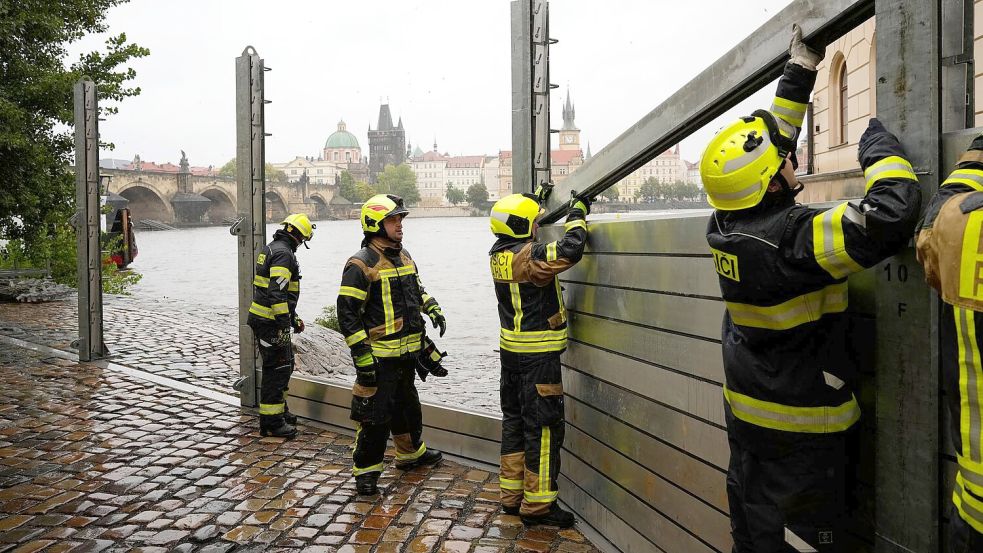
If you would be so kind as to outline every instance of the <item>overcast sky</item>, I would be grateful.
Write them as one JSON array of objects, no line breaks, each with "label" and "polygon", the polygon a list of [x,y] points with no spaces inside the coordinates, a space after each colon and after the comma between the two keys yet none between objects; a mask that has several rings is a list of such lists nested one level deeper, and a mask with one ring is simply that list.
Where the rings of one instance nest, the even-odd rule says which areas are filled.
[{"label": "overcast sky", "polygon": [[[150,56],[133,63],[142,95],[124,101],[118,114],[100,125],[104,140],[116,143],[116,151],[102,153],[103,157],[130,159],[137,153],[146,161],[177,162],[183,148],[193,165],[221,165],[235,155],[234,58],[251,44],[274,70],[266,75],[267,113],[267,160],[281,163],[299,155],[317,155],[342,118],[368,155],[366,130],[377,121],[380,100],[389,101],[395,119],[401,115],[411,143],[429,151],[435,137],[440,151],[455,154],[494,154],[510,147],[510,21],[508,0],[430,0],[423,2],[381,0],[268,2],[235,0],[135,0],[109,11],[110,33],[126,32],[130,40],[150,49]],[[551,48],[552,81],[561,85],[553,99],[553,127],[562,125],[560,109],[569,84],[584,145],[596,152],[790,2],[786,0],[729,1],[611,0],[554,0],[551,4],[551,35],[560,41]],[[718,123],[682,143],[684,157],[695,162]],[[89,37],[72,48],[73,53],[98,47],[106,37]],[[766,108],[773,87],[751,102]]]}]

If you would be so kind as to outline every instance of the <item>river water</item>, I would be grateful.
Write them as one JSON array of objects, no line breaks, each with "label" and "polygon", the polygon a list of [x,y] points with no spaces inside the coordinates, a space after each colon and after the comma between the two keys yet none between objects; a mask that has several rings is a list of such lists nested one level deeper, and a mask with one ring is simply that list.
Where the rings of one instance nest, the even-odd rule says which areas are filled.
[{"label": "river water", "polygon": [[[498,320],[496,302],[488,266],[487,252],[494,241],[486,217],[435,218],[409,218],[404,219],[404,245],[416,262],[426,289],[441,305],[447,320],[447,333],[440,339],[434,331],[427,332],[450,355],[445,362],[449,369],[498,372]],[[199,305],[235,308],[237,304],[237,283],[236,238],[230,235],[227,227],[207,227],[169,231],[138,232],[139,255],[131,267],[144,276],[132,293],[142,299],[167,298]],[[324,306],[335,304],[344,263],[359,247],[362,235],[358,220],[319,221],[309,249],[299,248],[298,258],[303,276],[298,314],[311,325]],[[278,226],[267,224],[270,238]]]}]

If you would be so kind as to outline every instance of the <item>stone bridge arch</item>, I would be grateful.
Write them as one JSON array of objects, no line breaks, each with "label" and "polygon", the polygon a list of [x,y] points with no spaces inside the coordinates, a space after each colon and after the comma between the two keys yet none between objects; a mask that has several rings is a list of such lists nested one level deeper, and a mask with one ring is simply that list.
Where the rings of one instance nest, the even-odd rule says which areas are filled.
[{"label": "stone bridge arch", "polygon": [[267,190],[265,197],[266,217],[267,221],[280,222],[288,215],[288,203],[281,194],[273,190]]},{"label": "stone bridge arch", "polygon": [[237,210],[235,198],[230,196],[228,192],[222,187],[214,186],[201,191],[201,195],[211,201],[208,209],[205,215],[207,221],[214,224],[221,223],[226,220],[235,219]]},{"label": "stone bridge arch", "polygon": [[313,207],[311,217],[317,220],[326,220],[329,216],[329,200],[324,198],[321,194],[314,193],[310,196],[309,201]]},{"label": "stone bridge arch", "polygon": [[140,180],[127,183],[120,187],[117,193],[129,201],[128,207],[135,222],[144,219],[150,219],[165,222],[174,222],[173,208],[167,200],[168,196],[160,191],[153,184]]}]

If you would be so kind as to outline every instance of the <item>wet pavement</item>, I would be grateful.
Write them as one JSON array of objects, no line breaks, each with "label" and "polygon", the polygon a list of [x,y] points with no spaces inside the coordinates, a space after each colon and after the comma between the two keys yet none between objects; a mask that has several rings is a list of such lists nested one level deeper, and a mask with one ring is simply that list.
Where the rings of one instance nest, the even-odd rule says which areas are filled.
[{"label": "wet pavement", "polygon": [[446,461],[434,469],[421,468],[404,473],[388,467],[382,478],[385,493],[365,499],[355,495],[350,459],[351,437],[305,424],[296,440],[258,437],[254,415],[242,414],[238,406],[152,383],[134,372],[77,363],[60,355],[24,349],[0,338],[0,541],[0,551],[298,551],[352,553],[456,553],[537,552],[584,553],[597,551],[578,531],[549,528],[524,529],[516,518],[499,513],[497,477],[493,473]]}]

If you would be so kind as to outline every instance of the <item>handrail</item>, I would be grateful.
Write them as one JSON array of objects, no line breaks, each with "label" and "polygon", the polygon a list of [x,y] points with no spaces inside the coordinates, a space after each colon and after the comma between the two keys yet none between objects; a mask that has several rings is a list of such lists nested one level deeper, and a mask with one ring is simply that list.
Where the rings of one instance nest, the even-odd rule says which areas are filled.
[{"label": "handrail", "polygon": [[764,24],[657,107],[642,118],[555,187],[547,205],[548,213],[543,220],[544,224],[555,222],[565,214],[572,190],[582,196],[595,197],[661,153],[707,124],[779,76],[786,61],[792,23],[799,23],[808,42],[825,45],[874,15],[874,0],[796,0]]}]

